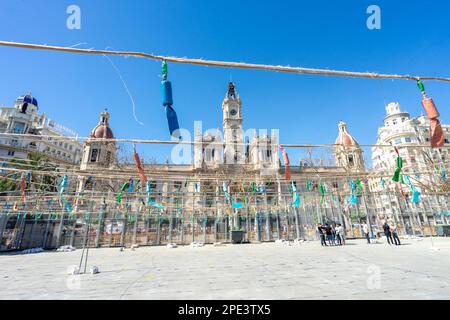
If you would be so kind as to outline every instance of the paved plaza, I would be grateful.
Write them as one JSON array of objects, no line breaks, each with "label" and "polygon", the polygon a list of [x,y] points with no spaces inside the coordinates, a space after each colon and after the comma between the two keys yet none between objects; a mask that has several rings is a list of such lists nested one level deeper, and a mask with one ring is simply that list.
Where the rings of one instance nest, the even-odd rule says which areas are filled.
[{"label": "paved plaza", "polygon": [[94,265],[99,267],[101,274],[69,275],[67,269],[79,264],[82,250],[71,252],[47,252],[27,255],[9,254],[0,254],[0,299],[197,299],[419,299],[450,299],[450,239],[433,239],[433,249],[431,239],[415,240],[404,240],[403,246],[389,246],[383,242],[369,246],[362,240],[349,241],[348,246],[322,248],[318,241],[289,246],[274,243],[196,247],[181,247],[174,249],[163,247],[142,247],[135,250],[103,249],[90,249],[88,267]]}]

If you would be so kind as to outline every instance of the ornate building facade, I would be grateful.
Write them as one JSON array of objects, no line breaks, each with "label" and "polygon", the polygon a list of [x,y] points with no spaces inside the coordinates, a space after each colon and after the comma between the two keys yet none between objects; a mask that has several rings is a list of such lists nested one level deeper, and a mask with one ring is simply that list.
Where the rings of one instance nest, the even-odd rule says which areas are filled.
[{"label": "ornate building facade", "polygon": [[[38,151],[46,154],[51,161],[56,163],[61,166],[69,167],[80,164],[82,149],[80,143],[71,139],[57,139],[60,138],[75,138],[76,134],[73,130],[63,127],[47,117],[45,113],[39,115],[39,107],[37,99],[30,94],[17,98],[13,107],[0,107],[0,133],[9,135],[4,135],[0,136],[0,157],[2,161],[7,161],[14,158],[23,159],[27,159],[29,153]],[[25,134],[50,137],[38,140],[21,137],[14,137],[13,134]]]},{"label": "ornate building facade", "polygon": [[[379,130],[377,145],[372,151],[373,169],[367,169],[361,147],[342,121],[338,124],[337,136],[332,151],[335,163],[326,165],[322,162],[314,163],[300,161],[300,165],[287,164],[280,151],[278,130],[267,134],[251,130],[244,131],[245,110],[243,102],[233,83],[229,83],[227,92],[218,111],[222,113],[222,129],[203,131],[197,127],[190,149],[192,160],[184,164],[164,163],[143,163],[142,169],[149,181],[148,185],[139,184],[140,175],[134,162],[119,162],[108,110],[101,113],[99,121],[83,144],[80,164],[72,165],[71,170],[77,177],[77,187],[72,188],[73,180],[66,195],[73,205],[73,212],[64,212],[59,203],[47,204],[49,212],[60,212],[56,216],[52,213],[44,214],[42,221],[26,215],[19,221],[16,214],[0,216],[0,234],[9,234],[0,241],[0,249],[36,247],[38,243],[47,249],[66,244],[80,246],[87,241],[91,246],[156,245],[171,243],[186,244],[196,241],[207,243],[230,240],[230,230],[244,230],[248,241],[270,241],[278,239],[316,239],[316,223],[342,223],[349,237],[361,237],[360,223],[367,220],[373,234],[381,230],[381,223],[385,220],[396,221],[401,227],[401,232],[416,233],[421,223],[437,223],[435,209],[447,208],[448,193],[426,190],[417,185],[422,194],[421,206],[411,207],[391,182],[386,189],[380,186],[380,177],[392,174],[395,170],[393,146],[397,146],[405,162],[404,173],[412,175],[416,169],[424,186],[436,181],[436,177],[425,172],[431,167],[425,162],[443,163],[443,168],[448,169],[447,150],[436,150],[430,155],[406,146],[415,143],[423,143],[425,151],[428,137],[428,123],[424,117],[412,118],[396,104],[388,105],[385,126]],[[31,98],[32,107],[28,116],[35,115],[36,105]],[[295,193],[299,193],[300,201],[294,205]],[[447,135],[449,126],[443,126]],[[6,128],[14,128],[11,123]]]},{"label": "ornate building facade", "polygon": [[[407,111],[402,111],[399,103],[389,103],[386,107],[386,115],[383,126],[379,128],[376,145],[372,149],[372,160],[373,168],[370,173],[369,184],[371,192],[378,195],[375,200],[377,213],[385,218],[394,220],[400,223],[404,223],[411,230],[416,226],[428,225],[431,220],[434,224],[447,223],[448,201],[448,188],[445,173],[450,169],[448,148],[430,149],[430,122],[425,116],[411,117]],[[396,160],[397,156],[394,147],[398,148],[399,154],[403,161],[403,174],[407,175],[421,194],[420,207],[411,203],[412,193],[408,185],[404,184],[400,191],[399,186],[390,181],[396,167]],[[450,125],[442,125],[445,136],[445,142],[446,146],[450,145]],[[400,193],[404,192],[406,198]],[[424,147],[416,147],[420,144]]]}]

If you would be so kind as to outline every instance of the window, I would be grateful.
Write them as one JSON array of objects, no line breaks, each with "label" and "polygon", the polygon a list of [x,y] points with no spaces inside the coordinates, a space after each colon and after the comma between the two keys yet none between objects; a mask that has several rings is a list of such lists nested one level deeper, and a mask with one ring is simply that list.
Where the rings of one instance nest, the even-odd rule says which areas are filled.
[{"label": "window", "polygon": [[107,151],[106,158],[106,163],[109,164],[111,160],[111,152],[109,151]]},{"label": "window", "polygon": [[445,139],[445,143],[448,144],[450,143],[450,141],[447,139]]},{"label": "window", "polygon": [[405,138],[405,140],[406,143],[411,143],[412,141],[413,140],[409,137]]},{"label": "window", "polygon": [[354,159],[353,155],[349,155],[348,158],[349,167],[350,166],[354,166]]},{"label": "window", "polygon": [[396,139],[395,141],[395,145],[401,144],[401,142],[402,144],[401,139]]},{"label": "window", "polygon": [[14,156],[15,155],[15,151],[8,151],[8,156]]},{"label": "window", "polygon": [[97,158],[99,153],[98,149],[93,149],[91,152],[90,162],[97,162]]},{"label": "window", "polygon": [[178,181],[175,181],[174,184],[174,189],[176,190],[180,190],[182,185],[182,182]]},{"label": "window", "polygon": [[393,125],[397,125],[397,120],[395,119],[391,122],[393,122]]},{"label": "window", "polygon": [[24,123],[15,123],[14,132],[14,133],[19,134],[23,134],[24,132],[25,127]]}]

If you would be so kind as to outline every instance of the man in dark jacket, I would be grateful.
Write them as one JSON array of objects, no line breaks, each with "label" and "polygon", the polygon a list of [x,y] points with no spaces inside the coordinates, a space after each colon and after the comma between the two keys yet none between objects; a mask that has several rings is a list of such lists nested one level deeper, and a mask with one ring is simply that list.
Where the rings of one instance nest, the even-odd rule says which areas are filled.
[{"label": "man in dark jacket", "polygon": [[388,244],[390,245],[394,243],[390,229],[390,227],[388,223],[386,222],[388,221],[386,221],[383,226],[383,228],[385,235],[387,238]]},{"label": "man in dark jacket", "polygon": [[324,229],[323,225],[322,224],[318,224],[318,231],[320,238],[322,247],[323,246],[327,246],[325,238]]}]

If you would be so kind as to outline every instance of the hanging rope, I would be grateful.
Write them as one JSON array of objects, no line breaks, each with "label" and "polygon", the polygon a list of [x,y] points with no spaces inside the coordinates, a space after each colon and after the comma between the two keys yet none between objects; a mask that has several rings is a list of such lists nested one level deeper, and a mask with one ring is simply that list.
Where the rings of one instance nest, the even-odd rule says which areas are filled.
[{"label": "hanging rope", "polygon": [[183,58],[163,56],[140,52],[124,51],[115,51],[88,49],[84,49],[69,47],[54,46],[34,44],[4,41],[0,41],[0,46],[21,48],[39,50],[55,51],[71,53],[101,55],[109,55],[129,57],[135,57],[177,63],[228,68],[264,70],[270,71],[309,75],[328,76],[342,77],[380,79],[400,79],[416,81],[423,80],[433,81],[450,82],[450,78],[441,77],[419,76],[387,74],[364,72],[341,71],[337,70],[296,67],[268,65],[237,62],[216,61],[210,60]]}]

